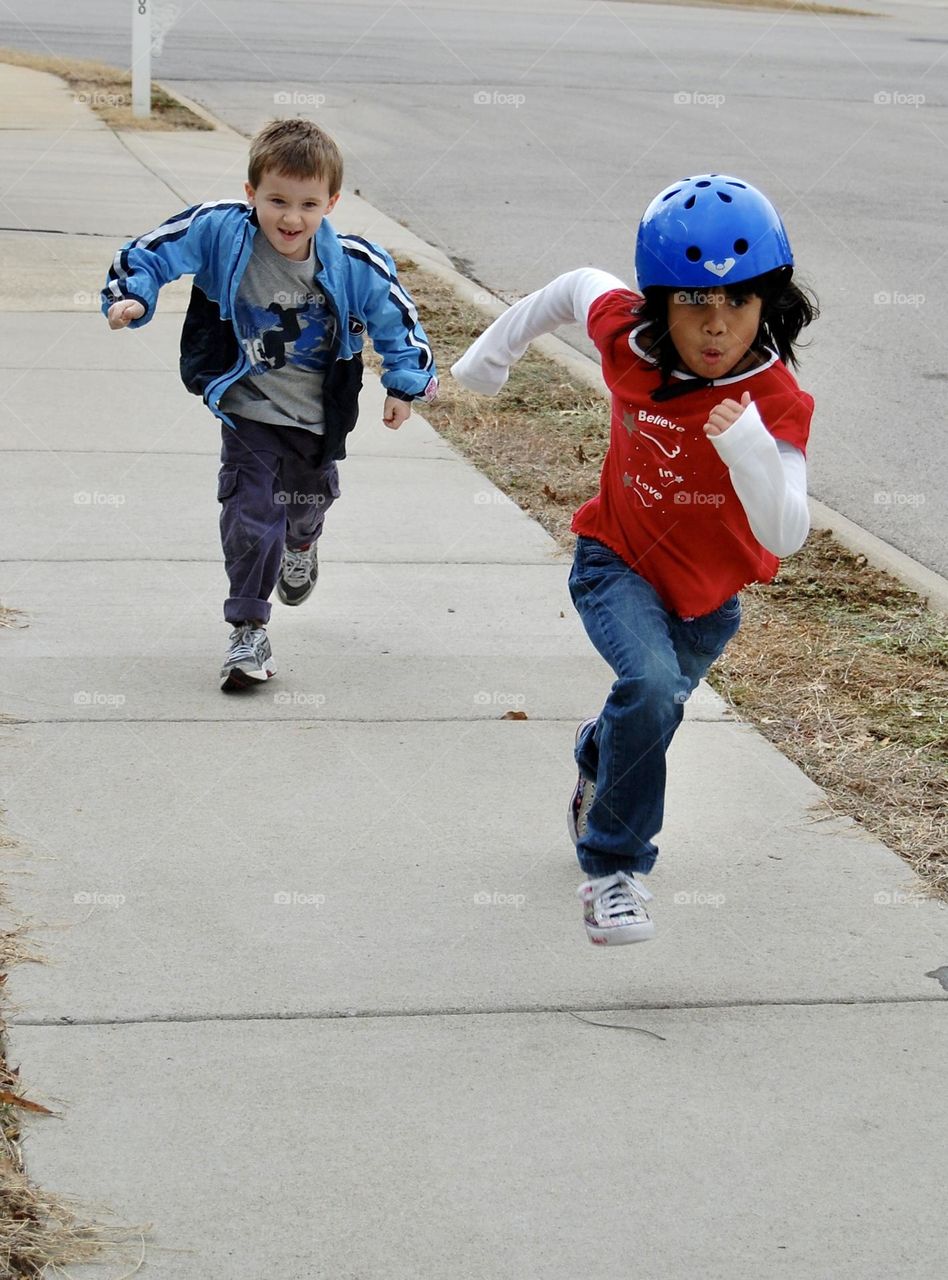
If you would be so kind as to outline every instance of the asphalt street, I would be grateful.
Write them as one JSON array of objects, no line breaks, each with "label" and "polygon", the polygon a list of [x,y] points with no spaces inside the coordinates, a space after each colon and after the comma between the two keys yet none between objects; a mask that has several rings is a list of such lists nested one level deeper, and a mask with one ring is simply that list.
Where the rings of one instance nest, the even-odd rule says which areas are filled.
[{"label": "asphalt street", "polygon": [[[322,121],[345,147],[348,184],[431,243],[490,290],[511,301],[573,266],[595,263],[631,280],[634,224],[651,195],[678,176],[700,170],[733,171],[764,187],[786,217],[802,277],[813,285],[824,309],[799,375],[818,403],[811,449],[810,489],[817,498],[936,571],[948,575],[945,529],[948,453],[943,437],[944,393],[948,379],[944,170],[948,133],[948,8],[867,0],[873,17],[790,14],[575,0],[534,0],[513,4],[434,0],[358,3],[180,2],[155,9],[164,42],[153,71],[246,133],[274,114],[302,113]],[[128,4],[93,0],[69,11],[53,0],[5,0],[0,8],[0,43],[129,64]],[[589,344],[578,328],[563,335],[581,350]],[[117,216],[109,235],[136,233]]]}]

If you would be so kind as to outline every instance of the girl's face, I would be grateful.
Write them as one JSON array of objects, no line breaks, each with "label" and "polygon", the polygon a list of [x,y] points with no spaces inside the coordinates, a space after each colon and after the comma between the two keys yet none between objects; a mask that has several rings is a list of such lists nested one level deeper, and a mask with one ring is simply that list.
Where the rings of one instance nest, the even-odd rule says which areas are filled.
[{"label": "girl's face", "polygon": [[734,371],[747,354],[757,335],[761,319],[762,299],[756,295],[730,296],[722,290],[673,290],[668,296],[668,326],[673,343],[687,369],[702,377],[721,378]]}]

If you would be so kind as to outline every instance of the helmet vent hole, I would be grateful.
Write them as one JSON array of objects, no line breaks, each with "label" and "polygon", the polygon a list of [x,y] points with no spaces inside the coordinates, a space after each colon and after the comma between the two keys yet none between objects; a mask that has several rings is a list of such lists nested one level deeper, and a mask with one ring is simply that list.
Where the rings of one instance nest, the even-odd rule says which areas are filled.
[{"label": "helmet vent hole", "polygon": [[736,181],[732,181],[727,184],[745,190],[747,189],[746,184]]},{"label": "helmet vent hole", "polygon": [[742,255],[748,251],[749,246],[747,240],[743,238],[739,238],[734,243],[733,248],[735,253]]},{"label": "helmet vent hole", "polygon": [[685,256],[692,262],[696,262],[700,260],[702,256],[701,249],[697,246],[693,245],[688,247]]},{"label": "helmet vent hole", "polygon": [[678,189],[668,192],[663,198],[663,202],[665,202],[681,192],[679,187]]},{"label": "helmet vent hole", "polygon": [[690,209],[694,206],[696,198],[694,195],[689,196],[684,203],[684,209]]},{"label": "helmet vent hole", "polygon": [[716,193],[721,201],[727,203],[732,203],[733,197],[727,193],[721,191],[717,191]]},{"label": "helmet vent hole", "polygon": [[708,180],[703,180],[696,183],[696,187],[701,188],[708,188],[711,184]]}]

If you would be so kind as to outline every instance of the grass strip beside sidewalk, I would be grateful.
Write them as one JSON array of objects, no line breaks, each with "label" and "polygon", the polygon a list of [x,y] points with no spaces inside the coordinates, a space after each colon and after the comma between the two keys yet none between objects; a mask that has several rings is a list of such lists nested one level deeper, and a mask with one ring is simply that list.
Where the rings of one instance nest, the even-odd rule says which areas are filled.
[{"label": "grass strip beside sidewalk", "polygon": [[[709,682],[744,719],[751,722],[826,792],[829,812],[853,818],[902,856],[922,878],[932,895],[948,902],[948,620],[893,578],[842,547],[828,531],[814,530],[802,551],[785,561],[774,584],[745,589],[743,629],[709,674]],[[531,350],[512,370],[504,391],[495,399],[473,395],[446,376],[439,399],[423,411],[434,427],[567,549],[573,544],[569,526],[573,511],[597,491],[599,474],[609,439],[609,406],[605,397],[574,380],[558,364]],[[457,297],[451,288],[408,260],[400,260],[398,271],[415,299],[444,373],[487,324],[482,312]]]},{"label": "grass strip beside sidewalk", "polygon": [[148,117],[137,117],[133,114],[131,73],[97,61],[36,54],[10,48],[0,48],[0,62],[59,76],[68,85],[78,103],[86,105],[107,125],[115,129],[157,130],[213,130],[213,125],[190,109],[154,82],[151,91],[152,114]]}]

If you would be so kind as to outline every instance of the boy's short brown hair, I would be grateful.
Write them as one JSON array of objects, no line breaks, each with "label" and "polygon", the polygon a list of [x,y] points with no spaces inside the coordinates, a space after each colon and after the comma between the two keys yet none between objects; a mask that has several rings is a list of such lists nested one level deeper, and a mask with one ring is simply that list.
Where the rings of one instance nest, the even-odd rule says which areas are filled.
[{"label": "boy's short brown hair", "polygon": [[343,174],[343,159],[338,147],[331,137],[311,121],[297,118],[270,121],[251,140],[248,165],[248,183],[256,190],[268,169],[292,178],[326,180],[331,197],[341,190]]}]

